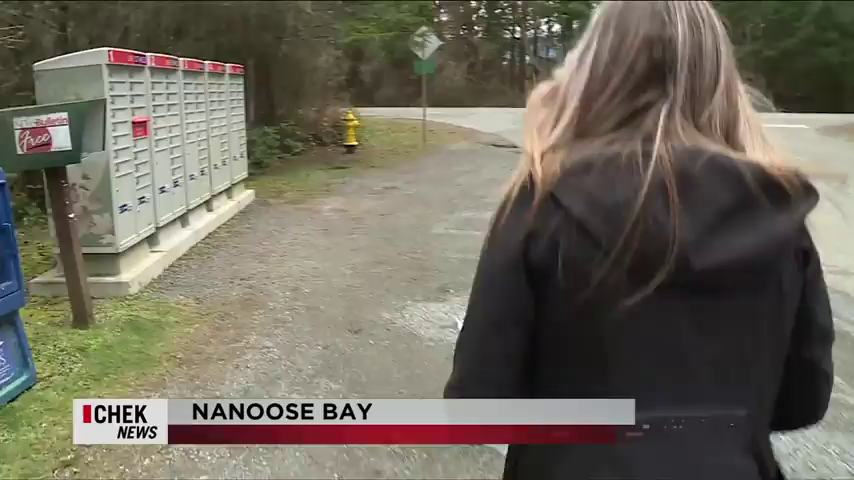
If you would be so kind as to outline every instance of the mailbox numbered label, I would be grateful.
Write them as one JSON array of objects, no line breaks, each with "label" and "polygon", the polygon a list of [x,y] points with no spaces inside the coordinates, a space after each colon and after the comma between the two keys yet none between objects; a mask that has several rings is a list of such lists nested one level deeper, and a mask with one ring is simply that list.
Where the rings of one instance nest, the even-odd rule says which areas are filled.
[{"label": "mailbox numbered label", "polygon": [[13,118],[13,125],[16,142],[16,150],[18,155],[72,150],[69,125],[69,117],[67,112],[56,112],[56,113],[24,117]]}]

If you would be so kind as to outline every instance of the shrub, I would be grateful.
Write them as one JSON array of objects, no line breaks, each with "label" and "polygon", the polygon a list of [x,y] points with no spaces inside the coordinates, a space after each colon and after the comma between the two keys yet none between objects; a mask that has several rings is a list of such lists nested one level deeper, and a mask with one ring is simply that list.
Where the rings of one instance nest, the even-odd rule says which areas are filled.
[{"label": "shrub", "polygon": [[304,130],[292,122],[287,122],[280,125],[279,132],[280,143],[279,148],[280,153],[286,156],[294,156],[304,153],[306,149],[311,143],[311,136],[306,134]]},{"label": "shrub", "polygon": [[281,156],[281,138],[279,129],[275,127],[259,127],[249,129],[247,133],[247,144],[250,166],[251,170],[262,170],[268,167],[270,164]]}]

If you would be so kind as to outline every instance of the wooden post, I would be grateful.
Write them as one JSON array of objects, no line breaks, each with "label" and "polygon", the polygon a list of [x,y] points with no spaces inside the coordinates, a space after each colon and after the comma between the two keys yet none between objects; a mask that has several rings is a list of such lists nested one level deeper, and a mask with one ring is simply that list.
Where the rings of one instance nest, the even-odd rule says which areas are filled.
[{"label": "wooden post", "polygon": [[76,220],[71,203],[69,192],[70,188],[66,166],[45,168],[45,178],[60,255],[66,285],[72,313],[72,327],[79,329],[88,329],[93,321],[93,304],[83,263],[82,251],[77,231]]}]

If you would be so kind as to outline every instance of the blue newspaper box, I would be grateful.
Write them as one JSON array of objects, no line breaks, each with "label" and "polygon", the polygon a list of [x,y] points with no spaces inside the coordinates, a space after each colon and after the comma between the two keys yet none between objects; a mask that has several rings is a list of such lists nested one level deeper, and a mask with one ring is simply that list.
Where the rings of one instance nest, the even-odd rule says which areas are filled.
[{"label": "blue newspaper box", "polygon": [[32,356],[19,312],[17,311],[0,316],[0,406],[8,403],[35,384],[36,380],[36,372]]},{"label": "blue newspaper box", "polygon": [[16,238],[12,208],[11,197],[4,172],[0,168],[0,257],[0,307],[0,316],[23,308],[26,302],[26,296],[24,287],[24,281]]},{"label": "blue newspaper box", "polygon": [[4,405],[32,386],[36,380],[34,364],[19,311],[26,303],[23,274],[17,245],[11,201],[11,197],[4,172],[0,168],[0,224],[0,405]]}]

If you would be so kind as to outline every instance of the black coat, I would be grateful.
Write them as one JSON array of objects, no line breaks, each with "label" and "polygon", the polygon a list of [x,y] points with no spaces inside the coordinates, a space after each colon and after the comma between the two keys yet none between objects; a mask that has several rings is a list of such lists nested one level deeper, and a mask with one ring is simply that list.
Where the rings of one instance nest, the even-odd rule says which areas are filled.
[{"label": "black coat", "polygon": [[[590,288],[602,266],[602,258],[618,246],[643,181],[637,166],[604,154],[565,172],[534,210],[532,190],[524,188],[514,201],[502,205],[484,244],[444,396],[451,398],[635,398],[637,423],[651,425],[650,433],[638,438],[622,437],[616,445],[510,445],[506,461],[504,479],[538,480],[607,479],[742,480],[782,478],[770,447],[770,432],[803,428],[819,422],[826,412],[833,383],[831,348],[834,340],[833,320],[819,257],[804,221],[818,201],[817,191],[801,177],[795,194],[758,166],[692,148],[675,152],[678,232],[673,264],[662,285],[634,302],[626,300],[651,281],[667,261],[672,232],[665,183],[656,175],[641,213],[640,227],[629,234],[623,252],[601,282]],[[685,427],[675,431],[662,428],[669,422],[681,422]]]}]

